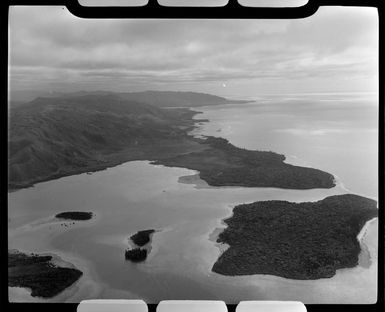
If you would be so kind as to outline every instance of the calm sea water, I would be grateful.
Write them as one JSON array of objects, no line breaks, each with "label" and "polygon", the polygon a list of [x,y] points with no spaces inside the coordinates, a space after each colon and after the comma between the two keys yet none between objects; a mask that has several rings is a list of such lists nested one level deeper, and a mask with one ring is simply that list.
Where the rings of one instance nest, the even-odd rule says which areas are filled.
[{"label": "calm sea water", "polygon": [[199,108],[202,113],[195,118],[207,118],[211,122],[204,124],[194,132],[228,138],[235,145],[249,149],[270,150],[287,155],[291,162],[324,170],[336,175],[349,190],[355,193],[376,198],[378,193],[378,103],[375,94],[361,93],[354,94],[294,94],[288,95],[283,99],[277,96],[268,95],[260,98],[255,102],[239,105],[228,105]]},{"label": "calm sea water", "polygon": [[[311,281],[300,281],[265,275],[230,277],[218,275],[210,271],[221,251],[210,238],[216,228],[223,227],[221,220],[231,214],[232,207],[240,203],[271,199],[283,199],[293,201],[315,201],[331,195],[351,192],[376,197],[376,106],[364,101],[330,100],[323,106],[319,101],[302,99],[266,99],[240,106],[203,107],[199,109],[210,122],[195,130],[196,135],[214,135],[228,138],[235,145],[250,148],[271,150],[290,155],[288,161],[310,165],[336,174],[343,184],[329,190],[316,189],[303,191],[268,188],[198,188],[193,185],[178,182],[180,177],[197,173],[186,169],[155,166],[146,161],[131,162],[89,175],[83,174],[47,182],[9,194],[9,246],[23,251],[38,252],[54,252],[79,267],[85,273],[78,284],[56,297],[53,301],[78,301],[89,298],[143,298],[152,304],[164,299],[220,299],[230,303],[254,299],[302,300],[306,303],[370,303],[375,301],[377,265],[376,222],[367,228],[367,247],[371,253],[370,266],[361,265],[351,269],[339,270],[334,278]],[[135,264],[124,260],[124,251],[128,246],[127,238],[136,231],[151,228],[159,230],[153,237],[152,249],[146,262]],[[63,225],[52,218],[56,213],[71,210],[93,211],[96,219],[87,222]]]}]

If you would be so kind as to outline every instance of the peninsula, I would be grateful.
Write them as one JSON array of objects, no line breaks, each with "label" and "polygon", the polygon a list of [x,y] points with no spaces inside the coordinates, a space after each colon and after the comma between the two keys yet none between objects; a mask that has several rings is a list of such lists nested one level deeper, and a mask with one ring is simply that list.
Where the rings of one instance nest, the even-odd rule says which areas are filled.
[{"label": "peninsula", "polygon": [[199,177],[212,186],[231,186],[254,187],[271,187],[293,189],[332,188],[335,184],[333,175],[317,169],[296,166],[284,163],[285,156],[274,152],[258,151],[252,151],[236,147],[223,138],[207,137],[201,140],[195,139],[203,147],[200,151],[196,151],[158,160],[153,163],[173,167],[181,167],[199,171]]},{"label": "peninsula", "polygon": [[269,201],[263,201],[239,205],[233,209],[233,215],[224,221],[228,226],[218,237],[217,242],[228,244],[229,248],[222,253],[211,270],[220,274],[233,276],[238,275],[265,274],[274,275],[286,278],[303,280],[333,277],[338,269],[351,268],[357,265],[360,246],[357,237],[364,224],[369,220],[378,216],[377,201],[356,195],[347,194],[327,197],[321,201],[296,203],[275,200]]}]

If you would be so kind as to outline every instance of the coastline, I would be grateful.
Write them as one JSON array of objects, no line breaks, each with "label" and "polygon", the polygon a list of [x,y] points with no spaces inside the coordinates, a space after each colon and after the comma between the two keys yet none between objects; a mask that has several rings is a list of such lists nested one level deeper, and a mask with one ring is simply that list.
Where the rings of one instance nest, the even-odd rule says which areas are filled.
[{"label": "coastline", "polygon": [[[79,168],[65,166],[60,169],[45,176],[33,178],[19,182],[8,182],[8,193],[24,188],[32,187],[36,184],[68,176],[83,174],[90,174],[123,164],[127,162],[144,160],[170,167],[178,167],[198,171],[201,179],[211,186],[222,187],[272,187],[286,189],[295,189],[332,188],[336,186],[334,176],[322,170],[306,166],[289,165],[286,156],[270,151],[248,149],[237,147],[224,138],[220,137],[203,135],[203,138],[198,138],[199,134],[194,134],[193,130],[210,121],[206,119],[195,119],[194,117],[202,112],[192,110],[192,108],[186,108],[187,115],[180,122],[175,125],[181,131],[178,135],[160,139],[160,145],[145,144],[136,146],[130,146],[117,151],[111,150],[102,157],[91,158]],[[192,178],[181,177],[181,181],[187,181]]]},{"label": "coastline", "polygon": [[210,233],[209,236],[208,240],[214,243],[214,246],[219,249],[219,253],[217,257],[218,259],[230,246],[229,244],[217,242],[217,240],[220,234],[221,233],[225,230],[225,224],[222,219],[221,221],[221,225],[223,225],[224,227],[216,227],[213,232]]},{"label": "coastline", "polygon": [[[370,249],[370,242],[367,242],[367,239],[368,233],[374,225],[378,221],[378,217],[376,217],[366,222],[357,236],[357,239],[360,244],[361,251],[359,255],[358,262],[358,266],[364,267],[365,268],[369,268],[373,263],[373,261]],[[378,223],[377,226],[378,228]]]},{"label": "coastline", "polygon": [[[197,174],[195,174],[197,182],[202,181],[201,184],[202,187],[199,186],[199,185],[195,188],[206,188],[205,186],[205,182],[207,184],[205,181],[200,179],[199,177],[199,173]],[[227,187],[219,187],[211,186],[207,185],[207,188],[212,188],[219,189],[232,188],[231,186]],[[113,166],[98,170],[99,171],[106,170],[112,167],[116,167],[115,166],[114,164]],[[220,228],[215,228],[214,231],[218,229],[223,230],[223,228],[219,227]],[[183,184],[196,184],[194,183],[185,183]],[[348,269],[341,269],[341,271],[344,270],[350,270]],[[218,249],[222,248],[220,247],[222,246],[218,246]],[[222,219],[220,223],[223,225],[222,221]],[[124,164],[127,161],[123,161]],[[187,177],[191,176],[189,175],[185,176]],[[180,182],[180,183],[184,183],[183,182],[184,181]],[[216,234],[219,235],[219,232]],[[280,279],[278,276],[277,279]],[[160,165],[158,166],[162,166],[164,165]],[[150,254],[153,255],[153,253]],[[99,292],[102,293],[102,291]],[[156,166],[158,165],[153,165]],[[180,167],[175,167],[178,168]],[[193,176],[195,175],[190,175]],[[210,234],[209,237],[210,239]],[[223,245],[225,244],[220,244]],[[126,243],[126,240],[125,241]]]}]

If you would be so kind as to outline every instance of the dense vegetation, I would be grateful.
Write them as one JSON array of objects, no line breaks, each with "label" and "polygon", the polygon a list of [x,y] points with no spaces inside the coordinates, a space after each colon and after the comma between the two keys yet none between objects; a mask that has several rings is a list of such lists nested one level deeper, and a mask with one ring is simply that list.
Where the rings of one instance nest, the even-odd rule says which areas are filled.
[{"label": "dense vegetation", "polygon": [[139,262],[144,261],[147,257],[147,250],[145,249],[136,248],[132,249],[127,249],[125,252],[125,258],[126,260],[130,260],[134,262]]},{"label": "dense vegetation", "polygon": [[93,214],[92,212],[82,212],[72,211],[70,212],[63,212],[56,215],[55,217],[60,219],[71,220],[88,220],[92,218]]},{"label": "dense vegetation", "polygon": [[269,274],[294,279],[315,279],[332,277],[338,269],[357,266],[360,247],[357,236],[365,223],[370,219],[376,217],[378,212],[376,201],[356,195],[348,194],[346,195],[330,196],[320,201],[312,202],[295,203],[284,201],[263,201],[239,205],[234,208],[233,216],[223,221],[229,226],[219,235],[217,241],[230,246],[219,258],[212,268],[213,271],[221,274],[229,275]]},{"label": "dense vegetation", "polygon": [[17,252],[8,252],[8,285],[11,287],[23,287],[32,289],[31,295],[35,297],[40,297],[49,298],[55,296],[78,280],[82,276],[82,272],[76,269],[72,268],[59,267],[55,266],[51,263],[52,257],[50,256],[28,255]]},{"label": "dense vegetation", "polygon": [[[196,121],[191,118],[197,113],[187,109],[169,109],[161,108],[145,103],[136,102],[132,94],[126,98],[122,95],[102,93],[98,94],[75,95],[52,98],[38,98],[31,102],[10,108],[9,144],[9,172],[8,189],[14,189],[31,186],[35,183],[78,173],[101,170],[130,160],[150,160],[164,165],[198,170],[202,179],[212,186],[232,186],[275,187],[296,189],[329,188],[334,186],[333,176],[320,170],[289,165],[284,163],[284,156],[272,152],[250,151],[233,146],[225,139],[209,137],[205,140],[192,137],[188,132],[193,128]],[[209,101],[207,95],[198,96],[194,94],[174,93],[159,95],[160,100],[172,103],[177,103],[179,98],[185,96],[184,104],[189,103],[189,98],[199,98]],[[211,103],[222,102],[221,98],[213,97]],[[156,100],[152,94],[148,99]],[[174,102],[170,100],[175,95]]]},{"label": "dense vegetation", "polygon": [[167,166],[187,168],[200,171],[200,178],[204,180],[211,186],[234,186],[257,187],[273,187],[293,189],[328,188],[335,186],[334,177],[330,174],[317,169],[295,166],[284,163],[285,156],[273,152],[257,151],[252,151],[235,147],[223,138],[208,137],[202,144],[206,149],[177,156],[166,159],[161,159],[156,162]]},{"label": "dense vegetation", "polygon": [[147,244],[150,240],[150,235],[156,231],[153,229],[149,229],[151,230],[145,230],[139,231],[130,237],[130,238],[136,245],[141,247]]}]

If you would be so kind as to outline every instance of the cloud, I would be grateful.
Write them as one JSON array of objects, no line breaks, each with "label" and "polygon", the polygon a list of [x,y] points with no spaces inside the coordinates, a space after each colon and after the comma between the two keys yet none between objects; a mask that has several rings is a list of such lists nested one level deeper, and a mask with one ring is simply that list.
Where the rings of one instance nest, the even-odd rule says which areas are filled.
[{"label": "cloud", "polygon": [[[378,23],[376,10],[368,8],[322,8],[312,17],[296,20],[95,20],[75,18],[63,7],[13,7],[10,11],[10,75],[11,87],[22,89],[66,88],[113,89],[121,88],[125,91],[156,88],[176,90],[185,89],[219,92],[270,92],[274,90],[298,92],[327,91],[374,90],[377,78]],[[221,88],[225,81],[228,88]]]}]

